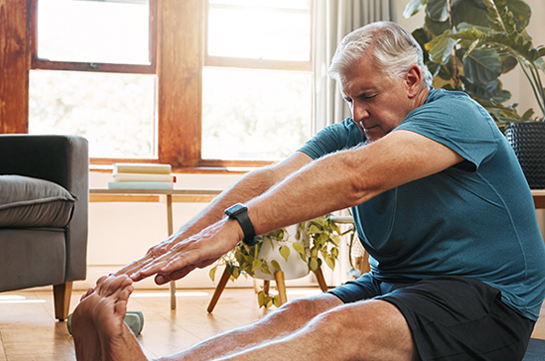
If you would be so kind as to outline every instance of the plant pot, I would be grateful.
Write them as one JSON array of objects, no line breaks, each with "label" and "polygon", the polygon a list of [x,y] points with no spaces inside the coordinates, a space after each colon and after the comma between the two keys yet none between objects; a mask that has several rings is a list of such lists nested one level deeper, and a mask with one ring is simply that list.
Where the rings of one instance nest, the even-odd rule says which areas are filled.
[{"label": "plant pot", "polygon": [[[279,264],[284,275],[284,280],[298,279],[306,276],[309,272],[309,268],[307,262],[303,261],[299,253],[293,249],[293,244],[296,240],[293,236],[296,232],[296,226],[291,226],[286,229],[290,235],[287,241],[278,242],[275,240],[264,240],[257,257],[264,260],[267,262],[271,274],[266,274],[259,270],[254,271],[254,278],[271,281],[275,280],[274,275],[274,268],[271,263],[273,259]],[[290,254],[287,261],[281,256],[278,250],[280,246],[285,246],[283,245],[290,247]]]},{"label": "plant pot", "polygon": [[545,122],[522,122],[508,124],[505,128],[505,136],[513,148],[529,185],[531,189],[541,189],[545,188]]}]

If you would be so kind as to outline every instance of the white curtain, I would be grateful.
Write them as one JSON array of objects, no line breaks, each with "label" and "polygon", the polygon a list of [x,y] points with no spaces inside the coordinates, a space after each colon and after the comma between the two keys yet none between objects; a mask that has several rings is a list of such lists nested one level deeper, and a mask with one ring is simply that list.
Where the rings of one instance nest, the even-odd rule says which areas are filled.
[{"label": "white curtain", "polygon": [[337,45],[344,36],[353,30],[372,22],[382,20],[397,21],[395,0],[315,0],[314,13],[314,62],[313,69],[315,90],[313,99],[314,115],[313,134],[317,132],[326,126],[344,119],[350,115],[350,111],[340,95],[338,85],[335,81],[331,80],[327,74],[328,67],[336,49]]}]

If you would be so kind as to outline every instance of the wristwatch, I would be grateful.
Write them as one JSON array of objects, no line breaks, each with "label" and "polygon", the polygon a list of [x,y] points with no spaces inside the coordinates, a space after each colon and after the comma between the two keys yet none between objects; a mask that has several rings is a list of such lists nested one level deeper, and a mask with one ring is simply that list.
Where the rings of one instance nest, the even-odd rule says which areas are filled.
[{"label": "wristwatch", "polygon": [[256,244],[255,236],[256,236],[254,228],[247,214],[248,208],[244,204],[238,203],[224,210],[227,216],[232,219],[236,219],[240,225],[243,231],[244,235],[243,242],[247,245],[252,246]]}]

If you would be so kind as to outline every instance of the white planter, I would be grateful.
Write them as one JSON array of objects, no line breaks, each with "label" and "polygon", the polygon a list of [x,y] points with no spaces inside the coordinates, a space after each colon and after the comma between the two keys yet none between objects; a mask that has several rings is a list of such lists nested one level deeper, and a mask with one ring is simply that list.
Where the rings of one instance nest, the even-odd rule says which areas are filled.
[{"label": "white planter", "polygon": [[[279,264],[284,275],[284,280],[290,280],[305,277],[309,272],[307,261],[303,261],[299,253],[293,249],[293,243],[297,241],[295,238],[296,230],[296,226],[291,226],[286,228],[289,235],[288,240],[280,243],[275,241],[271,243],[268,239],[264,241],[258,254],[258,258],[263,259],[267,262],[271,274],[266,274],[257,269],[254,273],[254,278],[271,281],[275,280],[274,275],[274,271],[275,269],[270,262],[274,260]],[[284,245],[290,247],[290,254],[287,261],[283,258],[279,252],[279,247]]]}]

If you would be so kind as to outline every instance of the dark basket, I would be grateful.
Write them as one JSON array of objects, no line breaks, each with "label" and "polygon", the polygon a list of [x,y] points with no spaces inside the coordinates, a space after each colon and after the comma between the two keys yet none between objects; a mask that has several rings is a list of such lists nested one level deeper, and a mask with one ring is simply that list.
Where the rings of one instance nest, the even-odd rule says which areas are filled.
[{"label": "dark basket", "polygon": [[505,136],[513,148],[526,178],[531,189],[541,189],[545,188],[545,122],[523,122],[521,123],[514,123],[508,124],[505,128]]}]

